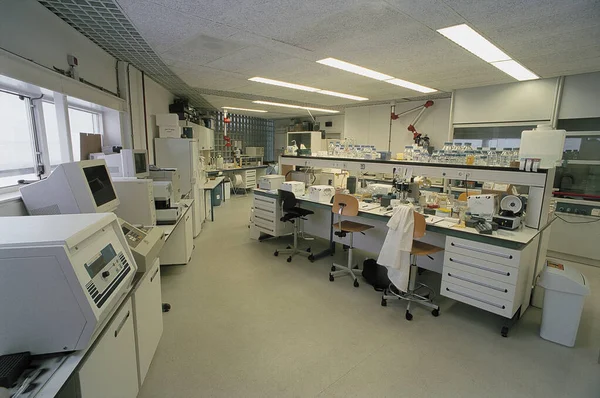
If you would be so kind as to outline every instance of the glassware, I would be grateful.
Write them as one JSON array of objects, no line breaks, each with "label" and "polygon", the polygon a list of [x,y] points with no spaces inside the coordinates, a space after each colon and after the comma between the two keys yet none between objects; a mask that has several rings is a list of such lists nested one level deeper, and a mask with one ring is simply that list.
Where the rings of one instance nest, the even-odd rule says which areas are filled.
[{"label": "glassware", "polygon": [[412,153],[413,149],[411,145],[406,145],[404,149],[404,160],[411,161],[412,161]]},{"label": "glassware", "polygon": [[504,148],[501,153],[500,156],[499,161],[499,165],[502,167],[509,167],[510,165],[511,158],[512,154],[512,149],[506,148]]},{"label": "glassware", "polygon": [[496,148],[492,146],[488,152],[487,166],[497,166],[498,164],[498,158],[496,150]]},{"label": "glassware", "polygon": [[474,165],[475,163],[475,155],[473,150],[469,150],[465,152],[465,164],[468,165]]}]

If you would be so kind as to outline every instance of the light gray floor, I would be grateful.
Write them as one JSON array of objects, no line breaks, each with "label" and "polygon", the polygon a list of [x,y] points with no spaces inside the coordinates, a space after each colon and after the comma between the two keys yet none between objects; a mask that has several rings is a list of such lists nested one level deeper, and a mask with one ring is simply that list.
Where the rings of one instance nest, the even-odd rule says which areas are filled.
[{"label": "light gray floor", "polygon": [[[529,310],[507,339],[500,336],[501,318],[440,296],[441,315],[436,319],[423,309],[415,308],[413,322],[404,320],[404,306],[390,302],[387,307],[380,307],[380,295],[364,282],[357,290],[347,277],[328,282],[331,257],[311,264],[306,258],[296,257],[291,264],[272,254],[275,248],[285,246],[285,241],[256,242],[249,239],[247,227],[252,194],[246,197],[234,198],[215,210],[215,223],[207,222],[197,240],[192,260],[187,266],[163,267],[163,299],[173,305],[172,311],[164,315],[164,333],[148,375],[139,396],[143,398],[192,397],[587,397],[599,398],[600,394],[600,366],[598,362],[600,343],[600,269],[580,266],[595,290],[587,300],[576,348],[567,348],[541,339],[538,334],[541,311],[534,308]],[[318,249],[323,248],[323,242],[317,242]],[[439,281],[438,275],[428,275]]]}]

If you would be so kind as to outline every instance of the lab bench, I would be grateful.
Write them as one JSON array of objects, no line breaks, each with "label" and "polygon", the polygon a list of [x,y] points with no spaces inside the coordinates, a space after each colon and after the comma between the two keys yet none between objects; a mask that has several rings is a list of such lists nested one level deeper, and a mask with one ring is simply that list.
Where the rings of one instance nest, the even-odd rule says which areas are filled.
[{"label": "lab bench", "polygon": [[246,166],[238,168],[226,169],[222,169],[207,171],[207,175],[216,175],[221,172],[225,175],[229,176],[238,174],[241,176],[243,183],[243,187],[246,189],[253,189],[257,187],[258,181],[260,177],[266,174],[267,165],[263,165],[259,166]]}]

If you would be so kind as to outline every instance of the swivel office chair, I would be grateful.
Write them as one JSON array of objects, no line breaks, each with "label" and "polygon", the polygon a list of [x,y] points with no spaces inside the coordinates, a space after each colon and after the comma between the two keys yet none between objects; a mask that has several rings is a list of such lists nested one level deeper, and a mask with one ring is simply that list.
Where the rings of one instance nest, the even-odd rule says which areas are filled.
[{"label": "swivel office chair", "polygon": [[350,234],[350,240],[348,250],[348,261],[346,266],[334,263],[329,274],[329,279],[332,283],[337,276],[350,275],[353,280],[354,287],[359,287],[359,283],[357,278],[357,274],[362,274],[362,270],[358,268],[358,265],[353,263],[353,243],[354,233],[363,233],[367,230],[373,228],[373,226],[346,220],[343,220],[343,217],[348,217],[357,216],[359,204],[358,199],[353,196],[345,194],[335,194],[332,210],[333,213],[338,215],[338,221],[333,226],[336,236],[343,238]]},{"label": "swivel office chair", "polygon": [[291,262],[293,256],[297,254],[307,256],[310,261],[314,261],[314,256],[312,255],[310,247],[305,250],[300,250],[298,247],[298,237],[300,230],[300,220],[305,220],[305,217],[314,213],[313,211],[297,207],[297,200],[295,196],[292,192],[282,190],[278,190],[278,197],[281,204],[283,216],[279,219],[284,222],[289,222],[293,224],[293,236],[294,240],[293,245],[286,248],[277,250],[274,252],[274,256],[278,256],[280,254],[290,254],[286,262]]},{"label": "swivel office chair", "polygon": [[[426,225],[425,217],[421,214],[416,212],[414,214],[414,225],[413,240],[411,252],[411,262],[409,278],[408,292],[401,292],[392,284],[382,293],[381,306],[387,306],[387,300],[395,298],[408,301],[405,317],[408,321],[412,320],[411,305],[413,302],[426,307],[432,309],[432,315],[436,317],[439,316],[439,306],[433,303],[434,292],[431,288],[424,284],[415,282],[418,272],[417,260],[418,256],[427,256],[431,258],[430,255],[444,250],[443,248],[416,240],[421,238],[425,235]],[[421,295],[416,292],[422,289],[428,290],[428,295]]]}]

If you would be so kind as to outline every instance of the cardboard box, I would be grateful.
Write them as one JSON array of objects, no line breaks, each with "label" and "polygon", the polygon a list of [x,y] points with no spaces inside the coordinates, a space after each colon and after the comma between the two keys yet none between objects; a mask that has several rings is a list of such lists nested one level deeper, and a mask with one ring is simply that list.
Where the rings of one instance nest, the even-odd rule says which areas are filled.
[{"label": "cardboard box", "polygon": [[181,127],[177,126],[159,126],[159,138],[181,138],[182,131]]},{"label": "cardboard box", "polygon": [[175,114],[170,113],[166,114],[157,114],[156,117],[156,125],[159,126],[175,126],[179,125],[179,119],[178,114]]}]

